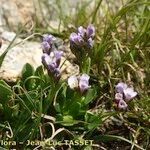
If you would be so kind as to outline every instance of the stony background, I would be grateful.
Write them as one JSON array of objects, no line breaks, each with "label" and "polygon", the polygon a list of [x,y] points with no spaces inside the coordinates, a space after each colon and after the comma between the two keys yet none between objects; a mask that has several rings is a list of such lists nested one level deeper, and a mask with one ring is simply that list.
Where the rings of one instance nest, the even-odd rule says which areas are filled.
[{"label": "stony background", "polygon": [[58,29],[57,28],[59,24],[59,21],[58,6],[55,5],[58,4],[63,7],[63,13],[65,13],[67,15],[73,14],[73,13],[78,2],[84,1],[86,0],[24,0],[26,1],[20,0],[0,0],[0,27],[6,28],[14,31],[18,30],[18,27],[27,27],[31,26],[32,22],[34,24],[35,21],[42,23],[45,18],[45,15],[49,20],[49,24],[54,28]]},{"label": "stony background", "polygon": [[[0,69],[0,78],[10,82],[15,81],[19,78],[21,77],[21,72],[23,67],[26,63],[30,63],[35,69],[39,66],[42,65],[41,61],[41,57],[42,53],[41,44],[37,42],[29,41],[23,41],[22,39],[18,38],[17,38],[14,43],[15,46],[12,46],[12,47],[8,52],[4,59],[4,60]],[[69,59],[74,59],[73,53],[72,55],[68,46],[62,46],[63,44],[60,46],[60,49],[64,51],[64,56],[62,57],[60,66],[62,65],[61,69],[62,75],[62,79],[66,79],[69,76],[73,74],[77,74],[79,73],[79,69],[78,66],[70,62],[71,60]],[[3,38],[2,46],[0,52],[0,56],[6,50],[12,40],[16,35],[14,32],[6,32],[6,31],[1,34],[2,40]],[[55,39],[58,40],[59,42],[59,39]]]},{"label": "stony background", "polygon": [[[42,23],[43,18],[48,12],[41,0],[39,4],[39,0],[26,0],[26,2],[25,2],[21,0],[0,0],[0,4],[2,4],[0,7],[0,34],[2,41],[2,46],[0,50],[0,56],[5,51],[15,36],[18,29],[20,27],[30,28],[31,25],[34,24],[35,19]],[[30,63],[34,68],[36,68],[41,65],[41,57],[42,53],[41,44],[38,42],[28,41],[24,41],[20,38],[16,38],[13,44],[12,48],[8,51],[0,69],[0,78],[10,82],[18,80],[16,79],[20,77],[21,77],[21,72],[23,67],[26,63]],[[65,52],[63,58],[62,56],[61,64],[63,64],[62,68],[61,66],[62,78],[64,79],[68,78],[69,75],[74,74],[78,74],[79,70],[78,66],[72,63],[68,60],[65,59],[72,58],[70,59],[74,58],[69,49],[69,46],[66,45],[64,48],[64,45],[62,49]],[[51,10],[53,13],[52,17],[50,17],[50,23],[53,27],[57,29],[59,24],[57,15],[54,10],[55,8],[54,6]],[[55,0],[48,1],[48,5],[53,5],[55,2]],[[41,11],[40,7],[44,8]],[[63,45],[63,42],[60,43]]]},{"label": "stony background", "polygon": [[[63,12],[67,15],[73,15],[75,12],[77,6],[82,4],[82,2],[90,2],[88,7],[89,10],[91,10],[91,7],[94,7],[94,1],[86,0],[24,0],[26,1],[20,0],[0,0],[0,40],[2,40],[2,46],[0,50],[0,55],[6,50],[10,43],[16,35],[17,30],[22,28],[30,32],[30,30],[37,22],[42,25],[46,15],[48,20],[48,24],[54,29],[58,29],[59,24],[59,20],[58,6],[63,7]],[[30,63],[35,68],[41,64],[41,56],[42,52],[40,42],[26,41],[20,38],[16,38],[13,44],[15,46],[10,49],[6,55],[0,69],[0,78],[9,81],[16,81],[17,78],[20,77],[23,66],[27,63]],[[72,59],[74,59],[74,57],[70,50],[68,45],[64,45],[62,49],[65,51],[64,55],[62,59],[62,64],[65,60],[65,64],[63,65],[61,70],[63,74],[62,78],[65,79],[72,74],[78,74],[79,70],[78,66],[72,63]],[[107,9],[108,5],[106,5],[107,1],[104,1],[103,6],[103,10]],[[121,5],[117,1],[117,6]],[[100,14],[103,15],[101,11],[100,10]],[[56,3],[58,3],[57,8]],[[63,26],[61,29],[63,30]]]}]

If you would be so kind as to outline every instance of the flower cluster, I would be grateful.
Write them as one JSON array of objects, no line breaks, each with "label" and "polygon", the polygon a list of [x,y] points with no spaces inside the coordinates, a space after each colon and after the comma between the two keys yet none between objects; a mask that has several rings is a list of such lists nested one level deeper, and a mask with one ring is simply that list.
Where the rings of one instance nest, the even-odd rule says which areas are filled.
[{"label": "flower cluster", "polygon": [[117,84],[115,88],[115,93],[116,91],[115,97],[115,101],[117,105],[118,108],[124,110],[126,109],[128,105],[127,106],[127,102],[134,98],[137,94],[138,93],[134,91],[133,87],[128,87],[128,85],[122,82],[121,82]]},{"label": "flower cluster", "polygon": [[70,47],[72,50],[76,49],[74,50],[79,50],[80,48],[84,48],[83,47],[88,49],[93,47],[94,42],[93,39],[95,35],[95,29],[93,25],[89,25],[86,30],[83,26],[82,28],[82,26],[78,27],[78,32],[76,33],[72,32],[74,33],[71,33],[70,38]]},{"label": "flower cluster", "polygon": [[43,38],[42,47],[43,53],[42,58],[42,62],[44,66],[47,70],[49,75],[53,75],[55,77],[53,78],[59,79],[60,77],[60,68],[59,68],[61,57],[63,53],[64,52],[54,49],[52,49],[53,42],[54,38],[52,35],[44,35]]},{"label": "flower cluster", "polygon": [[49,34],[45,34],[44,36],[43,34],[43,38],[42,47],[43,53],[51,54],[50,53],[50,52],[52,49],[53,43],[55,39],[55,37],[53,37],[53,36]]},{"label": "flower cluster", "polygon": [[78,77],[74,75],[70,76],[68,79],[68,84],[71,89],[75,89],[79,90],[81,94],[82,94],[90,88],[89,83],[89,81],[90,77],[86,74],[82,74],[82,75]]},{"label": "flower cluster", "polygon": [[[79,64],[85,64],[85,59],[83,59],[83,54],[84,56],[90,53],[88,50],[92,48],[94,43],[95,29],[93,25],[90,25],[86,28],[85,28],[82,26],[78,27],[77,33],[73,32],[74,33],[71,33],[69,40],[70,38],[70,47],[72,51],[78,59],[80,61]],[[89,85],[89,81],[90,77],[86,74],[82,74],[82,75],[78,77],[76,76],[70,76],[68,79],[68,84],[71,89],[77,89],[82,94],[90,87]],[[81,72],[86,72],[85,70]]]}]

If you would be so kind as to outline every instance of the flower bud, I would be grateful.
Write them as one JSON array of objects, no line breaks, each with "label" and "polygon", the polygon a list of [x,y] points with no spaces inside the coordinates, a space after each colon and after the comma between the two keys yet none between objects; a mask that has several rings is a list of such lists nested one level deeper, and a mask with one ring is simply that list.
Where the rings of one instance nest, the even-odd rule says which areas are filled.
[{"label": "flower bud", "polygon": [[89,25],[87,28],[86,32],[87,38],[93,38],[95,35],[95,27],[93,25]]},{"label": "flower bud", "polygon": [[115,88],[115,89],[117,93],[123,93],[123,91],[127,88],[127,84],[126,84],[122,82],[121,82],[117,84]]},{"label": "flower bud", "polygon": [[53,36],[48,34],[44,34],[46,35],[43,35],[43,41],[46,42],[47,42],[51,45],[53,42]]},{"label": "flower bud", "polygon": [[124,92],[125,100],[128,101],[134,98],[137,94],[138,93],[134,91],[133,88],[128,88],[123,91]]},{"label": "flower bud", "polygon": [[70,38],[70,43],[73,44],[79,45],[83,43],[84,42],[81,36],[75,33],[71,33]]},{"label": "flower bud", "polygon": [[63,54],[63,51],[54,50],[54,56],[56,60],[56,62],[59,66],[61,58]]},{"label": "flower bud", "polygon": [[127,107],[128,106],[124,100],[120,100],[118,104],[118,108],[122,110],[125,110]]},{"label": "flower bud", "polygon": [[68,80],[68,84],[71,89],[74,89],[78,87],[78,80],[76,76],[73,75],[69,77]]},{"label": "flower bud", "polygon": [[118,102],[123,99],[123,94],[120,93],[116,93],[115,95],[115,99],[116,103],[120,103]]},{"label": "flower bud", "polygon": [[43,65],[47,68],[47,66],[51,63],[52,59],[50,57],[47,53],[44,53],[41,58],[42,60]]},{"label": "flower bud", "polygon": [[86,29],[81,26],[79,27],[78,28],[78,35],[82,37],[83,39],[85,37],[86,33]]},{"label": "flower bud", "polygon": [[42,47],[43,53],[45,53],[49,54],[50,52],[50,48],[51,48],[48,42],[44,41],[42,43]]},{"label": "flower bud", "polygon": [[89,81],[90,77],[86,74],[82,74],[82,75],[79,80],[79,88],[81,93],[82,93],[87,90],[90,86],[89,85]]}]

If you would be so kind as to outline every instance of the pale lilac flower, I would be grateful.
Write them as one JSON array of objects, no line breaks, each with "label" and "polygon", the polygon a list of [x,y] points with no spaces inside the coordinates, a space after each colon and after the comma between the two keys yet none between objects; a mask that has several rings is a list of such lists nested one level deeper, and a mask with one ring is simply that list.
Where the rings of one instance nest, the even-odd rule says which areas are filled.
[{"label": "pale lilac flower", "polygon": [[124,100],[120,100],[118,104],[118,108],[122,110],[125,110],[127,107],[128,106]]},{"label": "pale lilac flower", "polygon": [[82,28],[82,26],[78,27],[77,33],[71,33],[70,38],[70,46],[71,50],[74,50],[72,51],[76,50],[76,51],[80,50],[85,49],[85,50],[90,49],[92,48],[94,44],[94,40],[93,39],[95,35],[95,29],[93,25],[89,25],[86,30],[83,26]]},{"label": "pale lilac flower", "polygon": [[42,62],[44,66],[47,70],[49,75],[52,75],[55,79],[59,79],[60,77],[60,70],[59,66],[61,57],[63,53],[62,51],[54,50],[52,50],[54,43],[53,43],[55,39],[52,35],[46,34],[44,35],[43,36],[43,40],[42,44],[43,54],[41,58],[42,60]]},{"label": "pale lilac flower", "polygon": [[78,28],[78,35],[82,37],[83,39],[85,37],[86,33],[86,29],[81,26],[79,27]]},{"label": "pale lilac flower", "polygon": [[119,93],[116,93],[115,95],[115,99],[117,103],[121,100],[123,100],[123,94]]},{"label": "pale lilac flower", "polygon": [[60,73],[60,69],[59,68],[55,68],[54,72],[53,73],[54,77],[57,79],[59,79],[61,74]]},{"label": "pale lilac flower", "polygon": [[86,74],[83,74],[79,77],[78,77],[74,75],[73,75],[68,78],[68,84],[71,89],[78,89],[82,95],[87,89],[88,91],[89,87],[90,89],[89,82],[90,77]]},{"label": "pale lilac flower", "polygon": [[87,27],[86,34],[88,38],[93,38],[95,35],[95,27],[93,25],[90,25]]},{"label": "pale lilac flower", "polygon": [[93,47],[94,43],[95,42],[91,39],[93,38],[89,38],[87,42],[88,47],[91,48]]},{"label": "pale lilac flower", "polygon": [[89,87],[89,81],[90,77],[86,74],[82,74],[82,75],[79,80],[79,88],[81,92],[82,93],[88,89],[89,89],[90,85]]},{"label": "pale lilac flower", "polygon": [[54,51],[54,56],[56,60],[56,61],[59,65],[60,61],[60,60],[63,54],[63,51],[54,50],[53,53]]},{"label": "pale lilac flower", "polygon": [[127,84],[126,84],[122,82],[121,82],[117,84],[115,88],[115,89],[117,93],[122,93],[123,95],[123,91],[128,87]]},{"label": "pale lilac flower", "polygon": [[42,43],[42,47],[43,53],[45,53],[49,54],[51,46],[50,46],[48,42],[44,41]]},{"label": "pale lilac flower", "polygon": [[68,80],[68,84],[71,89],[79,88],[78,87],[78,80],[76,76],[73,75],[69,77]]},{"label": "pale lilac flower", "polygon": [[43,65],[46,67],[50,64],[52,60],[48,54],[46,53],[44,53],[41,58],[42,60]]},{"label": "pale lilac flower", "polygon": [[47,54],[45,52],[42,56],[42,62],[45,67],[48,71],[48,73],[55,73],[55,71],[58,67],[57,63]]},{"label": "pale lilac flower", "polygon": [[137,95],[137,91],[136,93],[133,88],[127,86],[127,84],[120,82],[122,83],[118,83],[116,86],[116,92],[119,93],[124,94],[125,100],[129,100],[133,98]]},{"label": "pale lilac flower", "polygon": [[44,35],[43,36],[42,48],[44,54],[45,53],[50,54],[50,50],[51,51],[54,38],[52,35],[46,34]]},{"label": "pale lilac flower", "polygon": [[127,107],[126,101],[127,102],[132,99],[137,95],[137,91],[136,93],[132,87],[128,87],[128,85],[122,82],[121,82],[117,84],[115,88],[116,93],[115,96],[115,102],[116,102],[119,109],[121,109],[125,110]]},{"label": "pale lilac flower", "polygon": [[77,33],[71,33],[70,38],[70,44],[74,44],[79,45],[83,43],[84,42],[81,36],[76,34]]},{"label": "pale lilac flower", "polygon": [[134,91],[133,88],[127,88],[123,90],[124,96],[125,96],[125,100],[128,101],[134,98],[137,94],[138,93]]},{"label": "pale lilac flower", "polygon": [[[60,60],[60,54],[59,56],[57,52],[56,51],[55,54],[54,53],[54,52],[51,52],[49,56],[47,53],[43,53],[41,60],[42,59],[43,66],[44,65],[48,72],[48,74],[52,74],[57,80],[60,76],[60,71],[58,59]],[[56,54],[57,57],[58,55],[58,58],[55,58],[55,55]],[[52,56],[53,54],[53,58]]]},{"label": "pale lilac flower", "polygon": [[55,61],[51,61],[48,65],[47,70],[48,68],[48,72],[49,70],[52,74],[58,66],[56,62]]},{"label": "pale lilac flower", "polygon": [[59,79],[61,74],[60,73],[60,69],[58,65],[55,61],[52,61],[48,66],[47,68],[49,76],[50,75],[54,75],[52,76],[56,79]]},{"label": "pale lilac flower", "polygon": [[44,34],[46,35],[43,35],[43,41],[46,42],[47,42],[51,45],[53,42],[53,36],[48,34]]}]

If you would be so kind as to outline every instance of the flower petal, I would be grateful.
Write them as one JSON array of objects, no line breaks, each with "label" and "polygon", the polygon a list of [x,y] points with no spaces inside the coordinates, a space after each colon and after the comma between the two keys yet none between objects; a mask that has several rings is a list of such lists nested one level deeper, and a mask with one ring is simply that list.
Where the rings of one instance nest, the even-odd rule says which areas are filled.
[{"label": "flower petal", "polygon": [[93,38],[95,35],[95,27],[93,25],[89,25],[87,28],[86,33],[88,38]]},{"label": "flower petal", "polygon": [[126,106],[128,106],[124,100],[120,100],[118,104],[118,108],[124,110],[128,107]]},{"label": "flower petal", "polygon": [[75,33],[71,33],[70,38],[70,43],[73,44],[71,43],[78,45],[82,44],[83,40],[81,36]]},{"label": "flower petal", "polygon": [[115,95],[115,99],[116,103],[119,103],[120,100],[123,100],[123,94],[119,93],[116,93]]},{"label": "flower petal", "polygon": [[79,28],[78,26],[78,35],[79,35],[83,38],[84,38],[86,34],[86,30],[87,29],[83,28],[83,26],[80,26]]},{"label": "flower petal", "polygon": [[63,54],[63,51],[54,50],[54,55],[56,59],[56,61],[60,60]]},{"label": "flower petal", "polygon": [[78,87],[78,80],[76,76],[73,75],[69,77],[68,80],[68,84],[71,89],[74,89]]},{"label": "flower petal", "polygon": [[117,93],[122,93],[123,95],[123,91],[127,88],[127,84],[126,84],[122,82],[118,83],[115,88],[115,89]]},{"label": "flower petal", "polygon": [[134,98],[137,94],[138,93],[134,91],[133,88],[128,88],[123,90],[126,102],[127,101],[128,101]]},{"label": "flower petal", "polygon": [[91,38],[89,38],[87,42],[88,43],[88,47],[91,48],[93,47],[94,43],[93,39]]},{"label": "flower petal", "polygon": [[45,53],[49,54],[49,50],[51,47],[48,42],[44,41],[42,43],[42,47],[43,53]]},{"label": "flower petal", "polygon": [[53,36],[48,34],[44,34],[46,35],[43,35],[43,41],[48,42],[50,44],[52,44],[53,40]]},{"label": "flower petal", "polygon": [[90,86],[89,85],[89,81],[90,77],[86,74],[82,74],[82,75],[79,80],[79,88],[81,92],[82,93],[87,90]]},{"label": "flower petal", "polygon": [[52,60],[48,54],[46,53],[44,53],[41,58],[42,60],[42,62],[44,66],[48,66],[51,62]]}]

